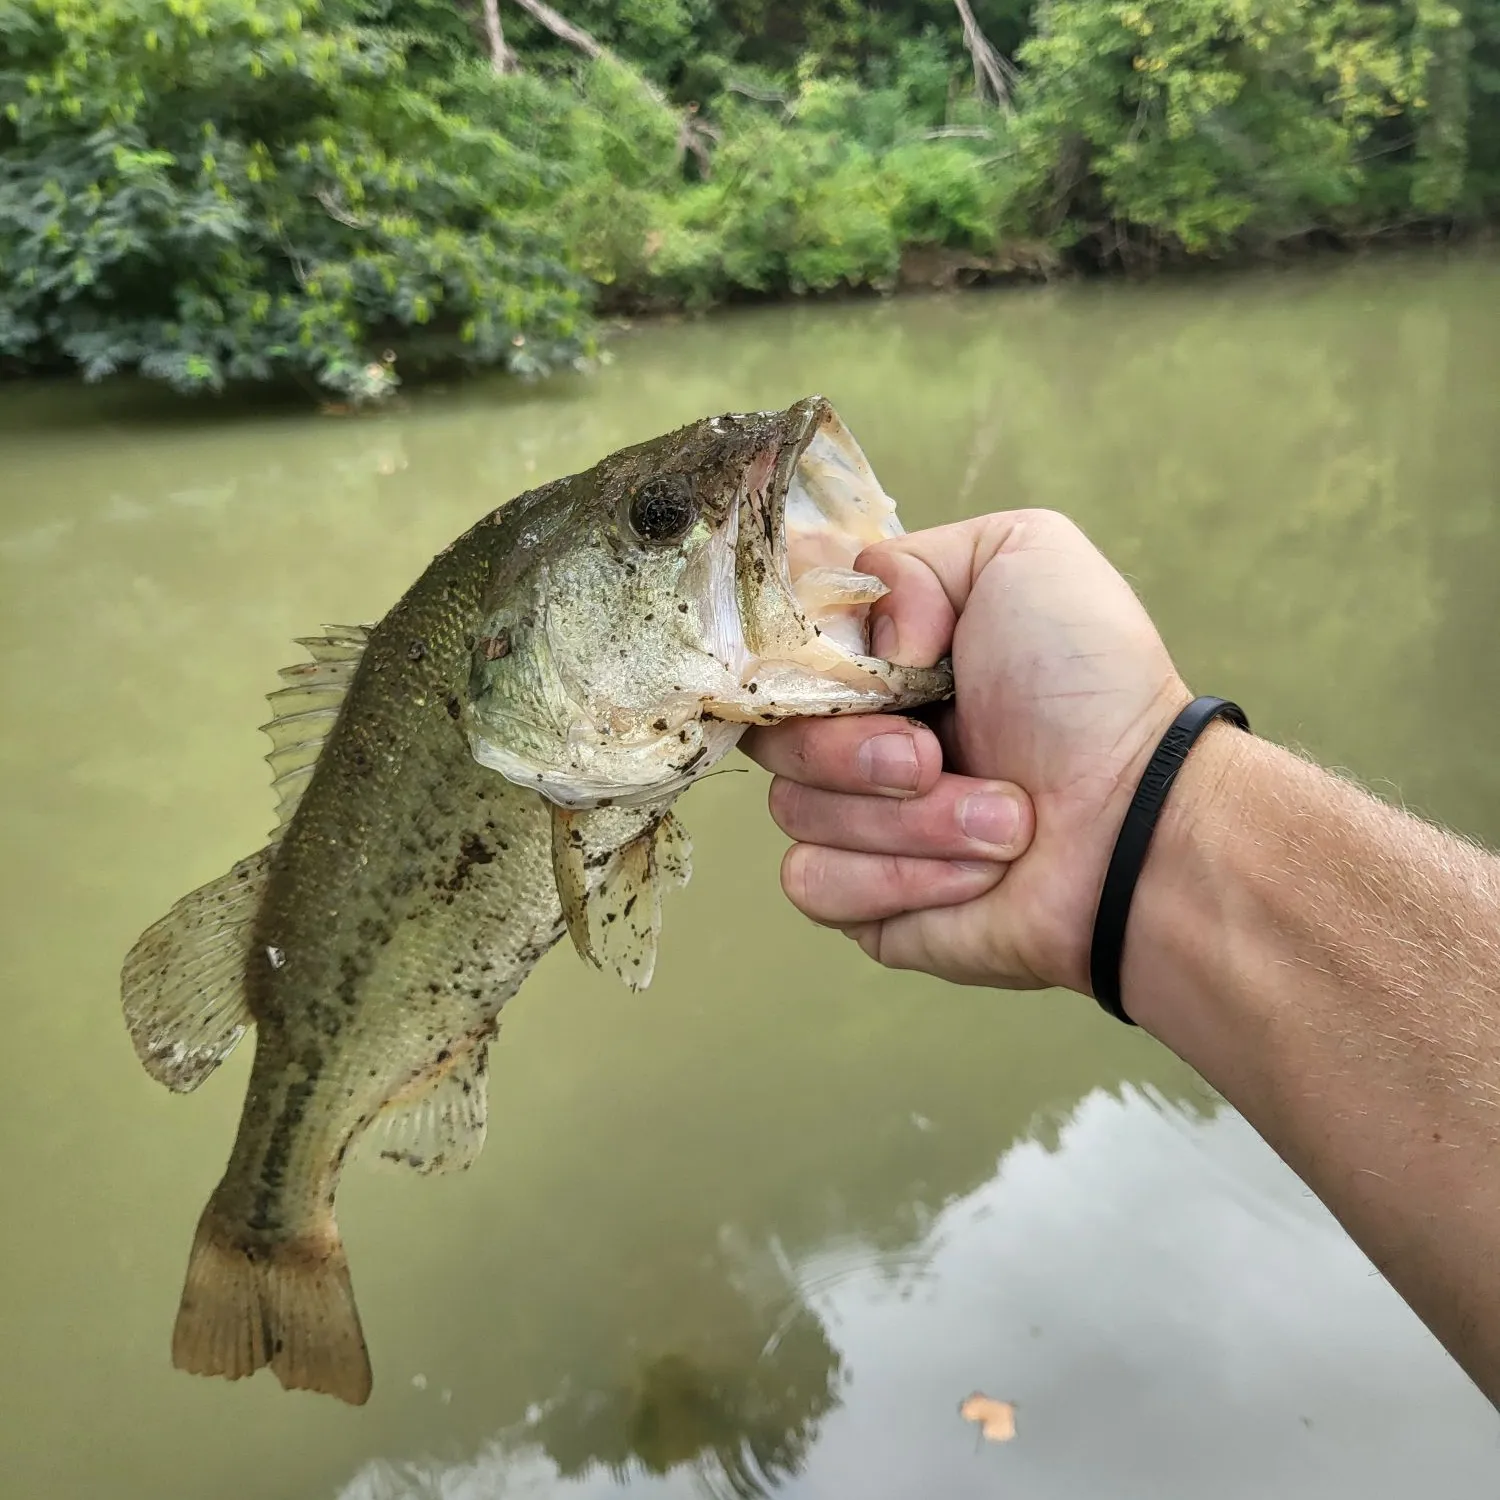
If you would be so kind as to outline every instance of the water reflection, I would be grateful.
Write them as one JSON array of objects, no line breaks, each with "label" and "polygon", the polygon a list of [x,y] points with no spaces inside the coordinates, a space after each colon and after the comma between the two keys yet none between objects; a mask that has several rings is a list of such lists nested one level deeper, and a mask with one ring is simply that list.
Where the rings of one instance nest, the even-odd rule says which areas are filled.
[{"label": "water reflection", "polygon": [[[718,1366],[682,1352],[643,1359],[632,1382],[610,1391],[561,1391],[468,1459],[372,1462],[339,1491],[339,1500],[455,1500],[529,1492],[595,1496],[632,1482],[648,1493],[759,1497],[778,1490],[810,1497],[940,1494],[946,1497],[1091,1495],[1106,1464],[1114,1493],[1219,1500],[1439,1493],[1449,1500],[1491,1496],[1500,1458],[1500,1422],[1339,1229],[1235,1116],[1133,1089],[1089,1094],[1049,1141],[1017,1141],[981,1186],[948,1205],[903,1256],[852,1243],[815,1250],[793,1266],[762,1253],[725,1276],[742,1287],[786,1275],[793,1309],[761,1351],[726,1350]],[[979,1447],[956,1407],[976,1387],[1017,1403],[1019,1432],[1003,1452]],[[1151,1226],[1135,1238],[1118,1233],[1132,1219]]]},{"label": "water reflection", "polygon": [[847,1372],[820,1319],[782,1278],[779,1257],[726,1273],[724,1288],[780,1283],[782,1296],[761,1301],[743,1295],[726,1319],[700,1329],[693,1348],[635,1353],[636,1363],[621,1384],[595,1388],[570,1380],[554,1395],[532,1404],[523,1420],[491,1442],[477,1458],[455,1465],[377,1460],[341,1491],[340,1500],[409,1500],[511,1491],[519,1474],[543,1472],[551,1479],[589,1488],[606,1478],[614,1486],[655,1479],[690,1480],[695,1491],[723,1500],[761,1500],[803,1472],[826,1415],[838,1405]]},{"label": "water reflection", "polygon": [[620,1481],[637,1472],[662,1477],[681,1467],[693,1469],[711,1491],[741,1497],[762,1497],[802,1470],[818,1433],[819,1420],[835,1403],[840,1362],[816,1318],[802,1310],[757,1357],[745,1362],[730,1357],[713,1367],[679,1354],[660,1355],[643,1365],[630,1388],[598,1393],[576,1404],[554,1405],[529,1434],[563,1478],[585,1474],[600,1464]]}]

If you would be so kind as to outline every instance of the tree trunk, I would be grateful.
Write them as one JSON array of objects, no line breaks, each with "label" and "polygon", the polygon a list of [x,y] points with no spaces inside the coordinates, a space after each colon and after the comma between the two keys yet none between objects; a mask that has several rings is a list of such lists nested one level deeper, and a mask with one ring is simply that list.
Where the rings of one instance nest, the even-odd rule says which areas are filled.
[{"label": "tree trunk", "polygon": [[517,56],[505,43],[499,11],[498,0],[483,0],[483,17],[493,68],[497,73],[504,74],[520,71]]},{"label": "tree trunk", "polygon": [[[514,0],[517,4],[554,35],[580,51],[591,60],[608,59],[614,61],[613,54],[589,33],[569,21],[543,0]],[[637,70],[631,69],[636,75],[642,87],[655,102],[665,108],[670,107],[667,99],[652,82]]]},{"label": "tree trunk", "polygon": [[964,42],[973,63],[976,95],[982,103],[988,95],[1002,112],[1012,114],[1011,87],[1017,71],[992,45],[980,30],[968,0],[954,0],[962,25]]}]

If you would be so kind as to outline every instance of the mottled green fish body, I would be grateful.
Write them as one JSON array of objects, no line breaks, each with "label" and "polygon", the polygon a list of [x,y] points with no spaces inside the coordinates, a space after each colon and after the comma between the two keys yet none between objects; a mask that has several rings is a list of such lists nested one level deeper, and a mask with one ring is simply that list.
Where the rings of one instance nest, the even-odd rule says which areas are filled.
[{"label": "mottled green fish body", "polygon": [[485,1139],[487,1049],[502,1006],[565,931],[584,956],[641,989],[653,971],[663,891],[689,878],[689,845],[668,809],[677,794],[727,752],[746,725],[804,713],[864,712],[928,701],[949,691],[947,673],[896,668],[863,655],[862,612],[883,587],[851,568],[861,546],[894,532],[891,507],[827,404],[814,399],[782,412],[707,419],[510,502],[443,551],[377,627],[332,629],[303,641],[313,660],[285,671],[269,730],[282,822],[268,847],[176,905],[133,948],[122,975],[127,1025],[147,1071],[179,1092],[194,1089],[253,1025],[257,1052],[230,1162],[200,1219],[172,1344],[179,1368],[235,1378],[269,1364],[284,1384],[365,1401],[372,1377],[333,1208],[339,1172],[361,1136],[385,1159],[429,1173],[469,1166]]}]

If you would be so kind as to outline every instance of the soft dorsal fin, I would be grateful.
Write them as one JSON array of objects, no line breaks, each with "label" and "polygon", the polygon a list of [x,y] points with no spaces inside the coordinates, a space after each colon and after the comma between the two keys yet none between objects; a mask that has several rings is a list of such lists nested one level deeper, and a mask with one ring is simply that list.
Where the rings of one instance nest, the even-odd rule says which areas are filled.
[{"label": "soft dorsal fin", "polygon": [[403,1166],[424,1174],[452,1172],[469,1168],[482,1150],[487,1128],[487,1077],[488,1035],[457,1055],[449,1065],[385,1107],[367,1129],[363,1144],[367,1152],[381,1161]]},{"label": "soft dorsal fin", "polygon": [[268,695],[275,717],[261,729],[271,738],[273,748],[265,758],[273,769],[273,789],[278,795],[278,825],[272,836],[277,839],[291,821],[360,663],[372,626],[324,626],[324,635],[297,639],[312,659],[283,669],[278,674],[287,685]]},{"label": "soft dorsal fin", "polygon": [[612,836],[625,810],[570,811],[553,806],[553,854],[554,874],[568,930],[580,955],[598,967],[612,971],[632,990],[646,989],[653,977],[662,918],[662,896],[668,887],[685,885],[691,874],[691,843],[685,830],[669,811],[652,818],[645,828],[618,844]]},{"label": "soft dorsal fin", "polygon": [[147,1073],[176,1092],[187,1092],[197,1087],[233,1048],[252,1022],[245,996],[245,966],[253,922],[264,891],[275,845],[238,862],[227,874],[184,897],[140,937],[125,960],[122,975],[123,1008],[132,1043]]}]

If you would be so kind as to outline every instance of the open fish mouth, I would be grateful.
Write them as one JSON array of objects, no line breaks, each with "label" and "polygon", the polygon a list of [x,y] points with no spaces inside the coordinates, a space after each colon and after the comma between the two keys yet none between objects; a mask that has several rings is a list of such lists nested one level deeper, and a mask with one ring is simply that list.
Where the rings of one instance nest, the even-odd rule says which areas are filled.
[{"label": "open fish mouth", "polygon": [[895,503],[884,491],[854,437],[825,400],[814,397],[798,405],[806,411],[802,431],[778,465],[777,482],[772,486],[769,522],[773,538],[779,527],[784,575],[808,626],[854,655],[868,654],[868,606],[888,590],[878,579],[852,571],[855,560],[868,545],[902,534]]},{"label": "open fish mouth", "polygon": [[[869,655],[869,607],[889,590],[880,579],[854,570],[854,562],[867,546],[903,534],[894,502],[884,490],[852,434],[825,399],[811,396],[785,412],[782,440],[749,465],[736,514],[721,540],[711,599],[711,649],[744,690],[711,706],[713,711],[751,722],[771,722],[795,714],[864,711],[906,700],[914,689],[906,672]],[[934,695],[929,681],[916,690],[924,700]]]}]

